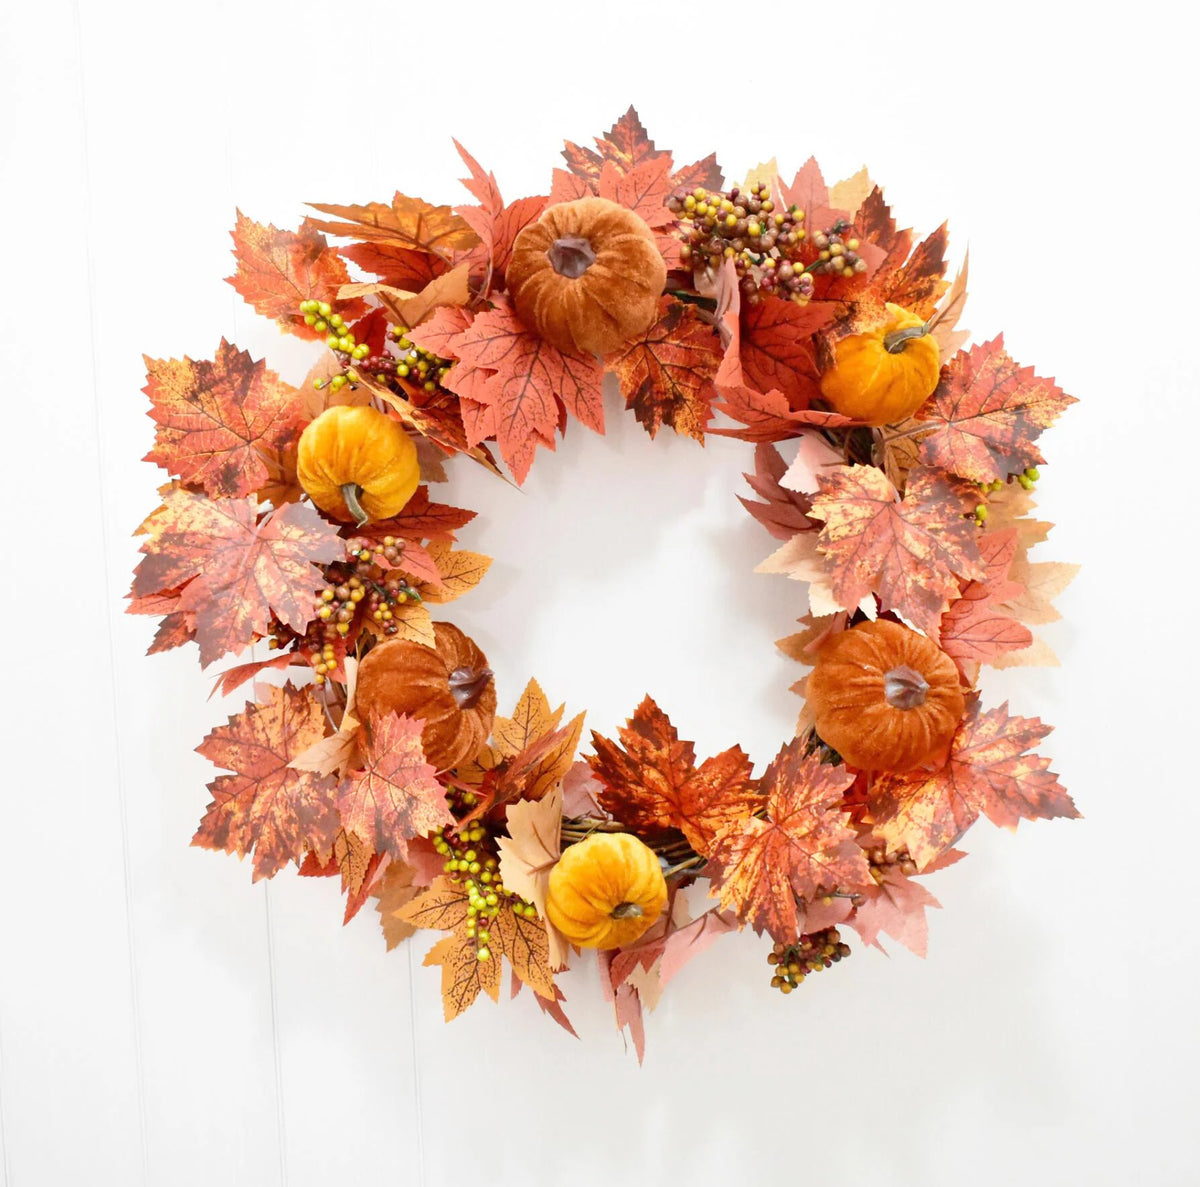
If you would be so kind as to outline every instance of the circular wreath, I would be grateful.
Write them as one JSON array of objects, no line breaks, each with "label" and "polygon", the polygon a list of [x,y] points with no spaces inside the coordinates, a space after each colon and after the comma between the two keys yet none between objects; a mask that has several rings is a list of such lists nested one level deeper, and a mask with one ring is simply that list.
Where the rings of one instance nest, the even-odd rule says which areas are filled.
[{"label": "circular wreath", "polygon": [[[340,877],[347,921],[374,896],[389,949],[421,928],[443,933],[424,961],[440,967],[446,1019],[500,990],[502,957],[544,1011],[570,1030],[556,976],[584,946],[598,949],[603,988],[642,1055],[643,1014],[682,965],[724,932],[748,926],[771,937],[771,984],[785,993],[849,953],[845,927],[873,946],[884,933],[923,955],[931,896],[919,879],[963,856],[952,846],[981,814],[1000,825],[1077,813],[1036,746],[1050,727],[979,702],[979,668],[1054,661],[1028,627],[1056,618],[1050,602],[1074,570],[1028,557],[1050,526],[1033,518],[1039,435],[1073,399],[1007,355],[1000,338],[964,350],[965,266],[947,282],[945,225],[915,245],[864,170],[829,189],[812,158],[787,183],[771,165],[726,188],[714,155],[681,169],[648,138],[632,107],[592,149],[568,143],[547,195],[504,202],[493,177],[461,148],[475,204],[449,208],[402,195],[365,205],[323,205],[293,233],[237,215],[232,285],[259,312],[322,351],[300,389],[223,340],[212,361],[149,360],[147,388],[157,435],[149,458],[172,475],[146,522],[129,610],[162,617],[151,653],[197,641],[203,666],[263,641],[272,654],[222,671],[217,686],[226,695],[270,669],[303,669],[304,678],[254,685],[254,699],[197,748],[221,770],[193,844],[251,857],[256,881],[296,864],[301,875]],[[445,460],[459,456],[519,483],[571,417],[603,433],[602,378],[615,372],[629,408],[653,438],[664,424],[701,442],[711,432],[755,443],[747,510],[780,544],[758,569],[808,582],[809,611],[780,648],[812,671],[793,688],[807,698],[795,733],[758,777],[739,746],[701,761],[648,696],[614,739],[592,732],[590,754],[577,762],[584,714],[565,721],[533,679],[502,717],[487,657],[459,628],[430,614],[480,582],[490,559],[454,544],[475,513],[431,498],[428,484],[446,481]],[[681,890],[703,878],[713,901],[693,919]]]}]

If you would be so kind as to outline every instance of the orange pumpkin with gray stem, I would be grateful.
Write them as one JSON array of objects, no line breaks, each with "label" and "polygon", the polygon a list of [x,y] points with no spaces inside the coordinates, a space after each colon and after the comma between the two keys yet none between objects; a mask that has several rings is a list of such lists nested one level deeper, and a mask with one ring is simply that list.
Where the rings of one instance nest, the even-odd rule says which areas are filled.
[{"label": "orange pumpkin with gray stem", "polygon": [[564,351],[607,356],[649,328],[657,320],[659,299],[666,283],[667,269],[650,228],[637,214],[605,198],[589,197],[550,206],[536,223],[525,226],[516,238],[505,281],[519,317],[542,338]]},{"label": "orange pumpkin with gray stem", "polygon": [[965,711],[965,699],[954,662],[930,639],[893,621],[866,621],[830,638],[820,649],[805,689],[817,734],[851,766],[868,770],[907,771],[942,759]]}]

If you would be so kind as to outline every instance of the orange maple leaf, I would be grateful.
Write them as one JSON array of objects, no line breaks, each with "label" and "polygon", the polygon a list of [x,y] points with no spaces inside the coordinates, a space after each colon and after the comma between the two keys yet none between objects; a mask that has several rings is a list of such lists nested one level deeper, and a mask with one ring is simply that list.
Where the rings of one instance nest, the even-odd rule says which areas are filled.
[{"label": "orange maple leaf", "polygon": [[500,985],[500,963],[498,959],[478,960],[476,941],[463,931],[457,931],[441,939],[427,954],[423,962],[425,966],[440,966],[442,970],[441,988],[445,1021],[452,1021],[473,1004],[482,991],[498,1002]]},{"label": "orange maple leaf", "polygon": [[538,443],[552,447],[559,422],[559,401],[580,421],[598,433],[604,432],[601,364],[596,359],[562,352],[525,328],[507,301],[497,298],[494,308],[476,316],[468,329],[450,339],[448,351],[468,368],[490,371],[476,392],[477,399],[493,410],[496,440],[518,483],[525,481]]},{"label": "orange maple leaf", "polygon": [[894,852],[904,847],[922,869],[952,846],[981,814],[1002,827],[1015,827],[1020,819],[1078,818],[1079,812],[1049,767],[1050,759],[1027,752],[1052,731],[1037,718],[1009,717],[1006,704],[984,713],[976,700],[955,736],[946,765],[933,772],[906,776],[890,773],[879,776],[870,790],[869,805],[875,832]]},{"label": "orange maple leaf", "polygon": [[587,760],[605,788],[599,797],[602,807],[633,830],[648,833],[667,828],[679,828],[697,853],[707,855],[719,830],[746,818],[761,806],[762,796],[752,775],[752,763],[740,747],[734,746],[696,766],[694,743],[679,738],[677,731],[655,702],[647,695],[625,726],[618,729],[620,745],[592,731],[593,754]]},{"label": "orange maple leaf", "polygon": [[459,928],[468,918],[469,894],[464,884],[446,876],[438,876],[427,888],[397,911],[397,918],[417,928],[453,931]]},{"label": "orange maple leaf", "polygon": [[711,326],[700,320],[694,308],[665,296],[660,303],[660,318],[611,364],[618,376],[627,405],[653,438],[665,421],[677,432],[702,442],[716,393],[712,381],[722,360],[721,346]]},{"label": "orange maple leaf", "polygon": [[867,594],[877,594],[884,610],[893,610],[935,638],[941,616],[960,591],[959,579],[984,580],[987,574],[979,553],[975,520],[966,516],[977,504],[978,491],[964,481],[931,470],[917,469],[910,474],[903,500],[887,476],[873,466],[837,466],[818,476],[820,491],[813,499],[810,515],[825,522],[818,540],[820,550],[829,560],[833,593],[844,609],[854,609]]},{"label": "orange maple leaf", "polygon": [[405,291],[418,292],[447,270],[448,265],[443,258],[416,249],[378,242],[369,242],[344,246],[339,249],[339,254],[380,279],[385,284]]},{"label": "orange maple leaf", "polygon": [[365,769],[348,774],[342,784],[337,804],[345,827],[376,850],[406,861],[408,841],[429,834],[440,826],[453,823],[443,787],[435,777],[435,768],[426,762],[421,743],[422,722],[407,715],[392,713],[366,720],[362,732]]},{"label": "orange maple leaf", "polygon": [[297,232],[280,230],[270,224],[264,225],[248,218],[239,210],[232,234],[237,270],[227,281],[259,313],[276,321],[281,329],[306,339],[323,339],[325,334],[308,325],[298,307],[302,301],[313,300],[329,303],[333,310],[349,321],[359,317],[367,308],[361,299],[339,301],[337,295],[341,286],[351,280],[345,262],[307,219]]},{"label": "orange maple leaf", "polygon": [[635,109],[631,105],[604,136],[594,138],[599,152],[567,141],[562,154],[572,172],[585,179],[599,179],[604,163],[610,161],[621,173],[628,173],[642,164],[670,157],[670,153],[657,148],[646,132]]},{"label": "orange maple leaf", "polygon": [[342,205],[310,203],[314,209],[333,216],[334,220],[310,220],[313,229],[378,245],[386,245],[424,252],[448,262],[455,251],[469,249],[478,241],[475,232],[448,206],[435,206],[416,198],[411,198],[397,192],[390,204]]},{"label": "orange maple leaf", "polygon": [[937,389],[918,413],[918,420],[928,423],[932,432],[921,441],[922,461],[973,481],[984,482],[1002,479],[1045,460],[1034,442],[1075,399],[1062,391],[1052,379],[1037,377],[1031,367],[1020,367],[1003,348],[1003,336],[957,354],[944,369]]},{"label": "orange maple leaf", "polygon": [[213,361],[146,359],[148,384],[144,389],[151,401],[150,415],[157,425],[154,447],[145,457],[190,484],[201,484],[209,494],[219,497],[244,497],[265,484],[271,475],[260,451],[283,451],[298,440],[302,421],[299,393],[259,362],[223,339]]},{"label": "orange maple leaf", "polygon": [[135,598],[182,586],[177,610],[193,616],[203,666],[238,648],[267,633],[271,614],[300,634],[315,615],[315,595],[323,580],[315,565],[344,558],[346,545],[335,530],[311,506],[291,503],[260,520],[257,500],[213,499],[182,488],[173,488],[157,514],[155,530],[141,547],[144,557],[137,567],[132,590]]},{"label": "orange maple leaf", "polygon": [[724,908],[733,909],[760,934],[765,930],[782,943],[796,940],[801,917],[796,901],[814,897],[819,890],[852,889],[874,885],[865,856],[855,841],[856,831],[848,825],[850,814],[842,809],[842,796],[855,778],[844,766],[824,764],[814,755],[806,755],[804,739],[796,738],[783,747],[762,777],[761,786],[766,798],[766,820],[756,816],[730,824],[716,837],[712,852],[713,890]]},{"label": "orange maple leaf", "polygon": [[312,772],[291,769],[289,762],[324,735],[324,712],[306,689],[287,685],[268,689],[264,703],[252,704],[206,737],[197,750],[217,766],[235,773],[218,776],[208,787],[214,796],[191,843],[195,846],[244,855],[253,852],[253,879],[271,877],[291,861],[301,862],[308,848],[329,849],[339,829],[335,779]]}]

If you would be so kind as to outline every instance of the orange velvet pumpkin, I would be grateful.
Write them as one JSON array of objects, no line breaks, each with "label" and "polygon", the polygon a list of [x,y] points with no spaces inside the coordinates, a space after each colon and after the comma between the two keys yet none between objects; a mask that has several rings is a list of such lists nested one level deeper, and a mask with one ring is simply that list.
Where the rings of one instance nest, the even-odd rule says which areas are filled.
[{"label": "orange velvet pumpkin", "polygon": [[907,771],[942,758],[963,716],[965,700],[954,662],[925,636],[890,620],[867,621],[832,637],[821,647],[805,690],[818,735],[850,765],[867,770]]},{"label": "orange velvet pumpkin", "polygon": [[635,836],[624,833],[594,833],[583,841],[568,847],[550,872],[545,910],[551,923],[567,940],[581,947],[612,949],[634,942],[659,918],[667,903],[666,885],[658,855]]},{"label": "orange velvet pumpkin", "polygon": [[940,356],[937,344],[930,335],[916,332],[924,323],[922,318],[899,305],[888,303],[888,320],[877,329],[843,338],[835,344],[833,364],[820,376],[821,394],[837,412],[872,425],[895,423],[913,415],[937,387],[940,371]]},{"label": "orange velvet pumpkin", "polygon": [[606,356],[649,328],[657,318],[659,300],[666,281],[666,266],[649,227],[637,214],[607,199],[590,197],[550,206],[538,221],[523,228],[516,238],[505,279],[519,317],[541,337],[561,349]]},{"label": "orange velvet pumpkin", "polygon": [[420,474],[415,445],[401,424],[371,406],[332,405],[305,427],[298,444],[297,475],[301,486],[319,508],[338,519],[359,523],[387,519],[397,514],[411,498],[419,484]]},{"label": "orange velvet pumpkin", "polygon": [[440,770],[450,769],[478,754],[490,735],[497,703],[494,679],[483,653],[471,639],[451,623],[435,623],[436,649],[409,640],[395,639],[380,643],[367,653],[358,667],[355,714],[361,719],[398,711],[423,721],[422,744],[427,761]]}]

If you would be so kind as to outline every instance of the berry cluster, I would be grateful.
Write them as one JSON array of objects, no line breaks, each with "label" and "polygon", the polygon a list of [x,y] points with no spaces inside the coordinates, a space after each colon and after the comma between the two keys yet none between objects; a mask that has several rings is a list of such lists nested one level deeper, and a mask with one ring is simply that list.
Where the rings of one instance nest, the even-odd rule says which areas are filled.
[{"label": "berry cluster", "polygon": [[396,346],[402,353],[396,358],[389,357],[397,377],[416,383],[427,393],[434,393],[451,366],[449,361],[419,347],[407,337],[408,329],[402,326],[389,326],[388,334],[396,339]]},{"label": "berry cluster", "polygon": [[878,886],[883,883],[886,871],[891,868],[898,868],[903,875],[910,877],[917,873],[917,867],[905,848],[889,854],[884,847],[878,847],[866,851],[872,877]]},{"label": "berry cluster", "polygon": [[[440,829],[433,836],[434,849],[444,860],[443,871],[453,879],[462,883],[468,894],[466,933],[475,941],[477,958],[483,962],[491,959],[489,924],[506,905],[515,914],[531,918],[537,918],[537,910],[503,885],[492,839],[486,829],[476,821],[458,831]],[[468,796],[473,801],[475,797],[471,792],[463,796],[464,804]]]},{"label": "berry cluster", "polygon": [[769,964],[775,971],[770,985],[787,995],[810,974],[831,967],[835,963],[850,955],[851,948],[842,941],[836,927],[829,927],[813,933],[801,935],[795,943],[787,944],[776,942],[767,959]]},{"label": "berry cluster", "polygon": [[[866,270],[866,263],[857,254],[859,240],[842,238],[849,225],[840,221],[833,227],[810,235],[804,224],[806,212],[795,206],[778,211],[767,184],[755,182],[746,192],[734,187],[726,194],[698,188],[690,192],[680,188],[668,199],[667,206],[679,217],[684,241],[681,255],[695,268],[718,268],[726,258],[734,263],[743,297],[753,305],[764,292],[803,304],[813,297],[815,274],[845,276]],[[816,258],[804,263],[815,247]]]},{"label": "berry cluster", "polygon": [[[1037,467],[1029,467],[1018,475],[1010,475],[1008,481],[1016,480],[1023,490],[1032,491],[1040,477],[1040,472]],[[981,491],[985,494],[998,492],[1003,489],[1006,484],[1005,479],[997,479],[989,483],[980,484]],[[981,528],[988,518],[989,514],[987,504],[982,502],[974,509],[974,517]]]}]

